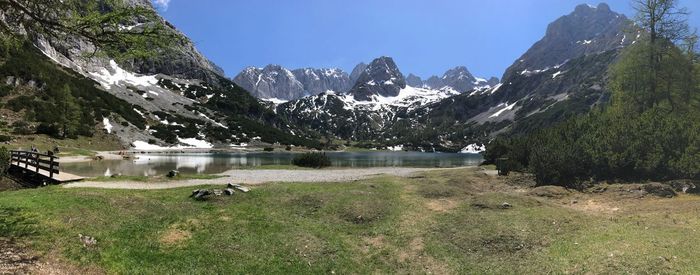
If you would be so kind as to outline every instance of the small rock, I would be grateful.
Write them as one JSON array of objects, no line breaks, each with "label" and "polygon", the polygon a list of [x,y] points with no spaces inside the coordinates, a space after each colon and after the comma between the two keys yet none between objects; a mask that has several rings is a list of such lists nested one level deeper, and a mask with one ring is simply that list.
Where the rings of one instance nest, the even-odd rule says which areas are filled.
[{"label": "small rock", "polygon": [[168,172],[167,177],[171,178],[175,177],[179,175],[179,171],[175,170],[172,170]]},{"label": "small rock", "polygon": [[502,209],[507,209],[512,208],[512,205],[511,204],[507,202],[503,202],[500,207]]},{"label": "small rock", "polygon": [[82,242],[84,247],[89,247],[93,246],[97,244],[97,240],[93,237],[80,234],[79,233],[79,238],[81,242]]},{"label": "small rock", "polygon": [[229,183],[227,186],[227,187],[235,189],[240,191],[244,193],[246,193],[250,191],[250,189],[246,187],[241,186],[240,184],[233,184]]},{"label": "small rock", "polygon": [[223,191],[219,189],[215,189],[214,188],[213,193],[215,196],[219,196],[223,195]]},{"label": "small rock", "polygon": [[224,194],[229,196],[234,195],[235,191],[235,190],[231,188],[228,188],[224,190]]}]

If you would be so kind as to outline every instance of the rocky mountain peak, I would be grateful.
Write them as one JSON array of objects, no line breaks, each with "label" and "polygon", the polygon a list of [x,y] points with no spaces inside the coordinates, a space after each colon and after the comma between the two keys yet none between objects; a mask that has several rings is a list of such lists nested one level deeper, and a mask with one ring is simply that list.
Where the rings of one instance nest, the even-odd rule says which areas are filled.
[{"label": "rocky mountain peak", "polygon": [[633,42],[636,37],[631,37],[625,32],[631,25],[631,21],[623,15],[612,11],[607,4],[602,3],[597,6],[593,6],[584,4],[577,6],[573,12],[560,18],[549,24],[545,36],[535,44],[506,71],[504,78],[526,71],[542,70],[560,65],[571,59],[585,55],[608,51],[625,46]]},{"label": "rocky mountain peak", "polygon": [[306,96],[315,95],[328,91],[345,92],[350,89],[351,83],[348,74],[341,70],[336,68],[321,69],[309,68],[305,68],[290,70],[280,65],[270,64],[261,69],[252,67],[246,68],[234,78],[234,82],[251,93],[255,97],[263,99],[295,100]]},{"label": "rocky mountain peak", "polygon": [[360,75],[354,86],[349,92],[356,100],[367,101],[371,100],[373,96],[393,97],[398,95],[401,89],[406,88],[406,80],[391,57],[383,56],[372,61],[364,70]]},{"label": "rocky mountain peak", "polygon": [[418,87],[419,88],[424,86],[423,80],[419,77],[411,73],[406,77],[406,81],[407,85],[414,87]]},{"label": "rocky mountain peak", "polygon": [[450,79],[451,80],[463,79],[472,80],[474,79],[474,77],[468,70],[465,66],[458,66],[454,68],[449,70],[443,75],[442,79],[446,80]]},{"label": "rocky mountain peak", "polygon": [[356,83],[358,79],[362,73],[367,67],[368,65],[362,62],[355,66],[350,75],[350,80],[352,84]]}]

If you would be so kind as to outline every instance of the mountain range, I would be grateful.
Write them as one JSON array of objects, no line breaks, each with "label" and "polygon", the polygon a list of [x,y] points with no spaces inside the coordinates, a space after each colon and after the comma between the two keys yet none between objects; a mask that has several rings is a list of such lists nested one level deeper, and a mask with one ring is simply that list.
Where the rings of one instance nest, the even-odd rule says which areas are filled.
[{"label": "mountain range", "polygon": [[[94,119],[95,127],[117,137],[124,146],[138,149],[184,147],[221,147],[276,143],[316,147],[321,138],[343,140],[372,148],[386,147],[430,151],[472,151],[499,134],[517,135],[556,123],[608,102],[609,94],[605,84],[607,67],[615,61],[621,49],[634,42],[639,36],[630,20],[623,15],[613,12],[605,3],[597,6],[580,5],[571,13],[549,24],[544,36],[510,66],[500,79],[493,77],[486,79],[473,76],[465,66],[458,66],[447,71],[441,76],[432,76],[424,80],[413,74],[404,75],[391,57],[379,57],[366,64],[360,63],[349,73],[336,69],[312,68],[288,69],[278,65],[245,69],[232,79],[227,79],[221,69],[202,55],[186,37],[163,19],[158,22],[128,22],[124,28],[137,28],[146,24],[162,23],[183,39],[159,56],[116,61],[111,57],[98,56],[86,58],[80,53],[95,47],[77,37],[59,40],[28,34],[33,46],[23,49],[35,62],[70,69],[70,78],[92,83],[93,88],[115,100],[111,107],[105,106]],[[0,71],[0,80],[15,90],[27,83],[46,82],[39,74],[19,74],[10,70]],[[129,4],[154,9],[149,0],[124,0]],[[32,89],[37,95],[43,88],[36,84]]]}]

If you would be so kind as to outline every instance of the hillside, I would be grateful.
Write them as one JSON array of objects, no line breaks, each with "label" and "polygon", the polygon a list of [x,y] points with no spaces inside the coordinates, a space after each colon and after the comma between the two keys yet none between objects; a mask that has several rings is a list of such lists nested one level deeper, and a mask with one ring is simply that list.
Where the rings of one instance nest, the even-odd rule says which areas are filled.
[{"label": "hillside", "polygon": [[[146,57],[120,58],[120,63],[105,55],[95,55],[85,58],[84,48],[89,48],[89,42],[76,37],[65,40],[52,40],[29,32],[25,37],[34,42],[4,47],[3,70],[0,78],[4,80],[9,118],[7,124],[12,125],[17,121],[24,120],[23,129],[8,129],[6,134],[46,134],[57,138],[81,136],[91,136],[97,131],[103,131],[118,138],[123,148],[149,149],[160,148],[204,148],[277,143],[316,147],[318,143],[301,134],[297,136],[291,134],[293,127],[278,119],[270,108],[224,77],[222,71],[198,52],[190,41],[159,16],[155,21],[132,22],[133,29],[152,24],[162,24],[167,27],[166,31],[181,37],[160,54]],[[64,88],[68,89],[75,103],[69,116],[79,129],[63,128],[59,119],[50,115],[59,103],[56,94]],[[134,1],[127,4],[153,9],[149,1]],[[133,68],[136,72],[123,68]]]}]

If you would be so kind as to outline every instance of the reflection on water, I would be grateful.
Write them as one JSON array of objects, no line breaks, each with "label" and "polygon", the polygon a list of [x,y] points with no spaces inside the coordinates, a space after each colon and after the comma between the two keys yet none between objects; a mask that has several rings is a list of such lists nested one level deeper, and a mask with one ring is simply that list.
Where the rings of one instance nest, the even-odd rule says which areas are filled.
[{"label": "reflection on water", "polygon": [[[135,176],[142,175],[147,176],[162,175],[171,170],[177,170],[182,173],[193,174],[205,174],[220,173],[238,167],[270,165],[288,165],[296,154],[292,153],[188,153],[172,154],[150,153],[138,155],[136,160],[109,160],[80,163],[69,163],[61,164],[61,170],[78,175],[91,177],[118,174]],[[438,153],[404,152],[358,152],[354,153],[338,152],[327,153],[335,167],[451,167],[477,165],[482,161],[481,155]]]}]

